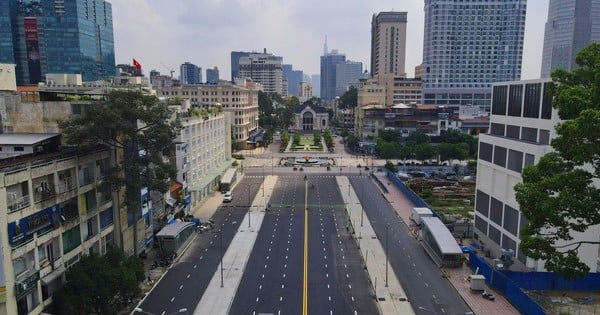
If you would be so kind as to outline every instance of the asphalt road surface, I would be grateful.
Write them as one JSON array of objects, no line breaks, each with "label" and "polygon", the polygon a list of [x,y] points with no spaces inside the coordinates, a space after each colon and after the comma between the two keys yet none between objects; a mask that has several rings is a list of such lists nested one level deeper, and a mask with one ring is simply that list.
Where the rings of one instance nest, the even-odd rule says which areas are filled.
[{"label": "asphalt road surface", "polygon": [[[248,210],[249,202],[245,195],[255,196],[262,182],[262,178],[244,178],[233,191],[234,197],[233,202],[222,205],[212,218],[216,225],[212,231],[203,233],[196,238],[176,263],[168,270],[139,307],[145,311],[156,314],[169,314],[174,313],[183,308],[194,311],[220,262],[221,252],[224,253],[229,245]],[[222,235],[222,248],[220,237]]]},{"label": "asphalt road surface", "polygon": [[424,250],[419,242],[413,238],[405,224],[381,193],[369,177],[350,176],[350,180],[363,206],[365,214],[365,220],[369,220],[385,250],[387,237],[389,263],[399,279],[416,314],[431,315],[432,313],[439,314],[464,314],[470,310],[462,298],[443,275],[441,271]]},{"label": "asphalt road surface", "polygon": [[[298,172],[296,176],[283,176],[279,178],[270,202],[271,210],[267,212],[229,314],[258,314],[262,313],[283,314],[302,314],[304,309],[311,314],[377,314],[378,310],[372,295],[372,290],[363,267],[363,263],[355,243],[346,230],[347,221],[342,198],[334,177],[307,174],[307,180],[302,175]],[[306,270],[307,278],[303,277]],[[307,250],[305,259],[305,245]]]}]

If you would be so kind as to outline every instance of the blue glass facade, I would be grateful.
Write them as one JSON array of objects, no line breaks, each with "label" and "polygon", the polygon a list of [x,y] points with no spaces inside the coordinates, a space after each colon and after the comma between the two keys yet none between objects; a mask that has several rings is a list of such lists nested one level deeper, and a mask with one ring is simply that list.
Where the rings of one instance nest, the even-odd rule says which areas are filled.
[{"label": "blue glass facade", "polygon": [[328,102],[332,101],[336,96],[336,78],[337,74],[336,69],[336,65],[341,64],[346,62],[345,54],[340,54],[336,51],[332,51],[332,53],[329,53],[321,57],[320,68],[320,75],[321,79],[320,86],[320,94],[322,99]]},{"label": "blue glass facade", "polygon": [[[3,46],[8,32],[11,33],[12,52],[9,53],[17,66],[17,81],[18,85],[34,84],[44,80],[46,73],[71,73],[82,74],[83,81],[91,81],[113,76],[116,74],[111,4],[103,0],[59,0],[51,1],[10,0],[2,2],[1,6],[7,6],[11,10],[0,10],[0,25],[4,23],[7,18],[11,20],[11,28],[0,27],[0,39]],[[1,47],[2,55],[10,48]]]},{"label": "blue glass facade", "polygon": [[11,18],[12,14],[9,14],[12,10],[10,2],[6,1],[0,1],[0,63],[7,63],[14,64],[13,47],[13,38]]}]

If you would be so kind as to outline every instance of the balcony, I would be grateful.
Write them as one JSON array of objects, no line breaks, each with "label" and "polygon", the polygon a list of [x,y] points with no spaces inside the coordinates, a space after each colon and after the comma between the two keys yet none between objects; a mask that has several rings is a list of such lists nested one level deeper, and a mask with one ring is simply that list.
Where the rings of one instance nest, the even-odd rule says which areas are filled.
[{"label": "balcony", "polygon": [[8,213],[11,213],[20,210],[29,206],[30,206],[30,199],[29,195],[25,195],[25,196],[14,198],[10,201],[8,203]]},{"label": "balcony", "polygon": [[46,185],[48,186],[41,187],[37,187],[34,194],[34,202],[36,203],[52,199],[56,197],[56,193],[54,189],[53,185]]},{"label": "balcony", "polygon": [[[19,281],[17,281],[15,285],[15,293],[17,300],[19,299],[35,288],[36,288],[37,281],[40,279],[40,275],[39,271],[35,271],[24,279],[25,280]],[[31,271],[27,272],[31,273]]]},{"label": "balcony", "polygon": [[75,185],[73,184],[71,179],[70,178],[62,182],[60,182],[57,186],[57,190],[59,194],[62,194],[71,191],[75,189]]}]

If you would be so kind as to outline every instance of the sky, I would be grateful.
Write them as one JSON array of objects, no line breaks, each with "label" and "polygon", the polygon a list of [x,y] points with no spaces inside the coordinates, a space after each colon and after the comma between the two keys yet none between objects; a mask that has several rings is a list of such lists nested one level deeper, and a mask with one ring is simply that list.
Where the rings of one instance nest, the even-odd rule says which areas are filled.
[{"label": "sky", "polygon": [[[202,67],[204,81],[206,77],[205,68],[219,67],[220,79],[230,80],[230,51],[266,51],[282,57],[285,64],[292,64],[295,70],[302,70],[306,74],[318,74],[325,36],[329,49],[337,49],[349,60],[363,62],[363,69],[370,67],[370,33],[372,14],[383,11],[408,11],[406,71],[411,78],[414,74],[414,67],[422,62],[424,7],[423,0],[199,0],[108,0],[112,6],[116,62],[132,64],[132,57],[141,62],[145,76],[153,68],[166,75],[172,69],[176,78],[179,74],[179,66],[186,61]],[[547,18],[548,0],[529,0],[527,10],[522,73],[522,79],[539,79],[542,55],[544,27]]]}]

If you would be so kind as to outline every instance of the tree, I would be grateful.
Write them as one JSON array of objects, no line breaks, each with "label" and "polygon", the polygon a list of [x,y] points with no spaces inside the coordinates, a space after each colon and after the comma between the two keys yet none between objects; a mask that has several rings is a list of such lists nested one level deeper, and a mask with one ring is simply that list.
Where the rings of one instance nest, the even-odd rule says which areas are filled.
[{"label": "tree", "polygon": [[392,162],[388,160],[385,164],[385,165],[383,166],[391,172],[395,174],[398,172],[397,168]]},{"label": "tree", "polygon": [[358,148],[360,141],[354,134],[348,134],[347,139],[347,144],[348,146],[352,151],[356,151],[357,147]]},{"label": "tree", "polygon": [[436,153],[437,153],[435,148],[429,144],[427,143],[423,143],[414,147],[414,151],[416,159],[423,161],[428,160],[435,157]]},{"label": "tree", "polygon": [[125,306],[130,299],[140,295],[139,283],[144,280],[144,271],[137,256],[126,256],[122,250],[117,248],[110,248],[105,256],[101,257],[96,255],[83,256],[80,261],[66,272],[66,282],[53,296],[53,308],[56,314],[116,314],[118,310]]},{"label": "tree", "polygon": [[389,130],[380,130],[379,133],[379,138],[380,138],[387,142],[398,142],[401,138],[401,134],[399,130],[395,129],[391,129]]},{"label": "tree", "polygon": [[350,88],[340,96],[339,104],[339,108],[341,109],[345,109],[354,108],[357,106],[357,98],[358,90],[355,86],[350,86]]},{"label": "tree", "polygon": [[259,118],[259,125],[264,126],[268,126],[274,126],[273,115],[275,111],[273,107],[273,102],[267,93],[261,92],[263,91],[258,91]]},{"label": "tree", "polygon": [[467,145],[468,152],[468,156],[475,156],[477,152],[478,141],[476,137],[463,133],[459,130],[455,129],[445,130],[441,131],[440,138],[440,142],[445,143],[458,144],[463,143]]},{"label": "tree", "polygon": [[176,178],[177,169],[175,165],[165,158],[168,154],[175,138],[181,127],[178,119],[171,119],[172,113],[165,102],[160,102],[155,96],[145,95],[137,91],[112,91],[102,100],[92,106],[81,115],[73,116],[70,120],[60,123],[67,143],[80,146],[97,145],[103,145],[124,155],[109,172],[109,177],[103,182],[115,191],[125,186],[125,205],[127,209],[129,225],[138,220],[141,216],[140,191],[142,187],[161,192],[166,192],[169,187],[169,179]]},{"label": "tree", "polygon": [[590,268],[577,257],[579,248],[588,244],[599,244],[598,234],[586,239],[574,234],[586,231],[591,226],[600,224],[600,190],[595,182],[600,178],[600,75],[600,43],[595,43],[579,51],[575,61],[580,67],[570,72],[563,70],[557,70],[552,73],[554,101],[553,106],[557,109],[561,121],[556,127],[557,136],[551,143],[554,151],[541,157],[538,164],[526,167],[523,171],[523,181],[515,186],[516,199],[528,222],[521,232],[521,240],[520,250],[531,258],[545,260],[545,269],[562,274],[566,278],[571,279],[587,274]]},{"label": "tree", "polygon": [[321,144],[321,138],[322,136],[321,131],[318,130],[314,132],[313,137],[313,141],[315,146],[317,146]]},{"label": "tree", "polygon": [[405,142],[408,143],[415,144],[413,145],[418,145],[429,142],[429,137],[422,131],[418,130],[410,133]]},{"label": "tree", "polygon": [[400,149],[400,145],[396,142],[392,142],[384,141],[383,139],[379,138],[377,141],[375,148],[375,152],[379,155],[380,158],[385,159],[390,159],[394,158],[399,155],[398,154]]}]

